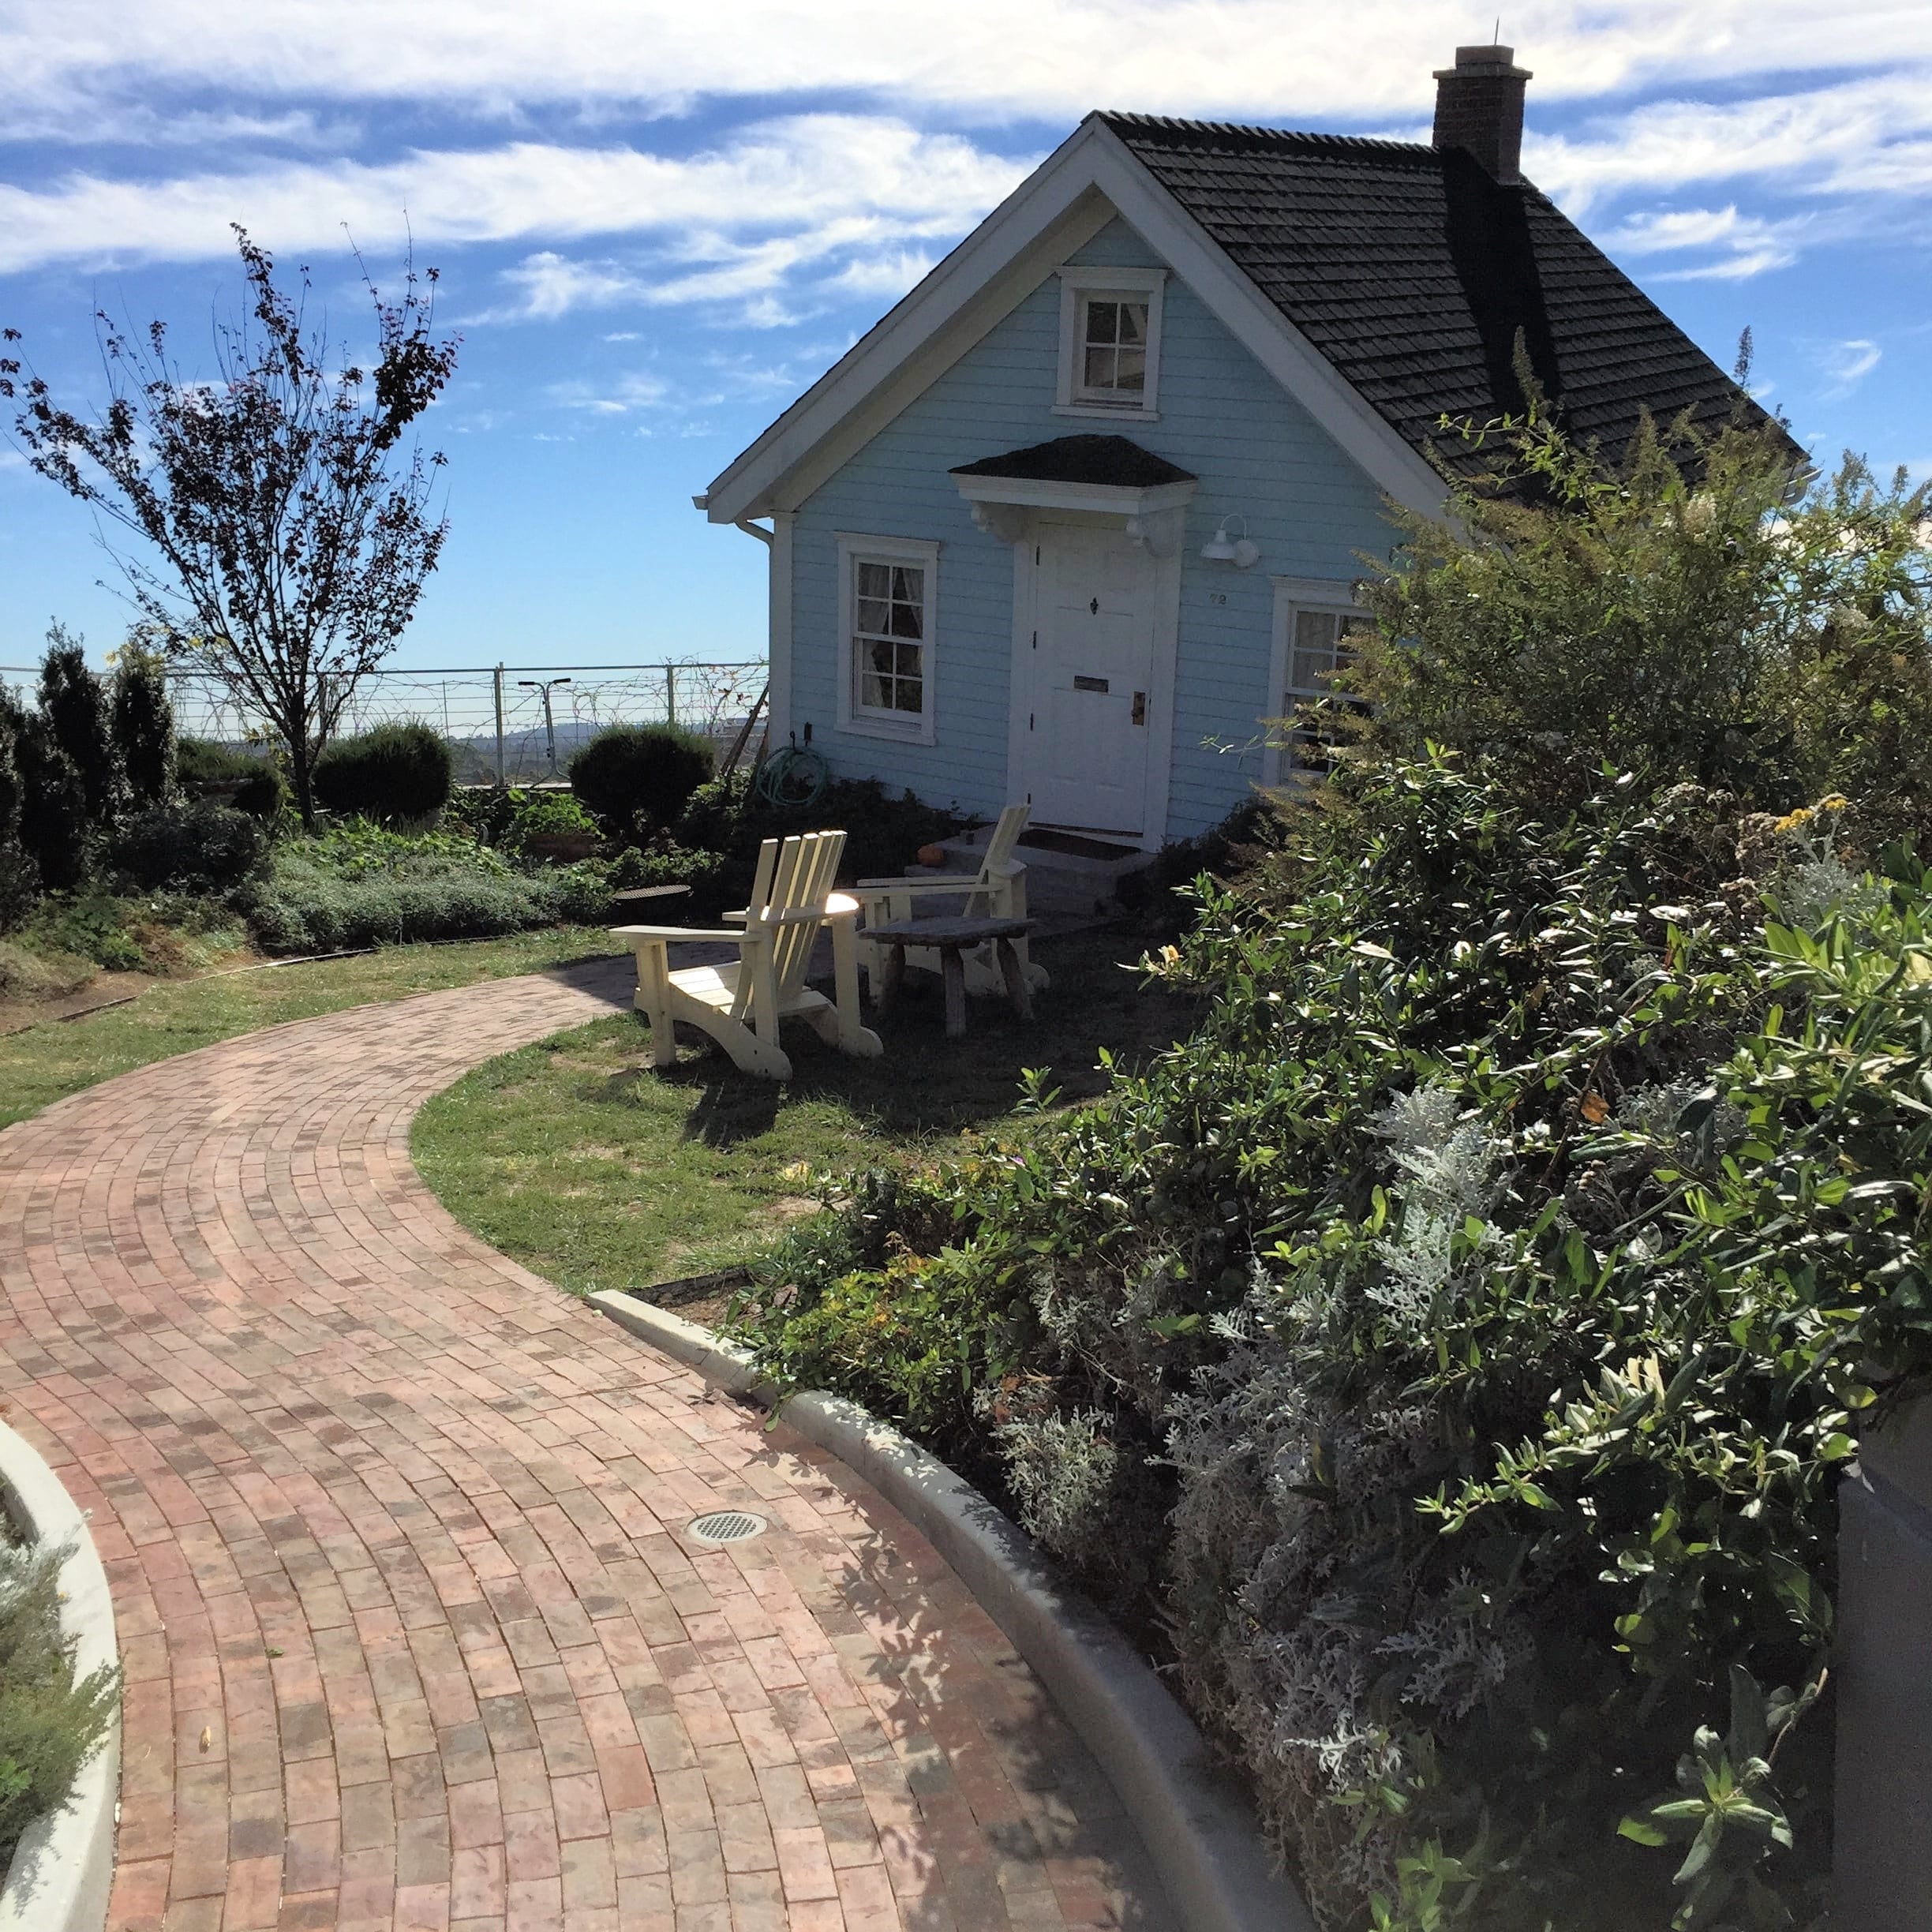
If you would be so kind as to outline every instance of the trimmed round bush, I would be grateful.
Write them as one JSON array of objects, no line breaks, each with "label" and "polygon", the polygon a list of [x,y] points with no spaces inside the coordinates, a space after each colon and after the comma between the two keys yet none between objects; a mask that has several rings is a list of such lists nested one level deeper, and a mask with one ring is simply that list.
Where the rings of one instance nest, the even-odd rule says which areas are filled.
[{"label": "trimmed round bush", "polygon": [[217,796],[258,818],[272,818],[287,800],[287,787],[279,766],[271,760],[209,739],[185,737],[177,742],[174,755],[175,778],[181,789],[192,796]]},{"label": "trimmed round bush", "polygon": [[315,795],[324,808],[339,817],[360,816],[385,825],[428,820],[447,803],[454,782],[451,754],[445,740],[425,724],[413,723],[382,725],[358,736],[336,740],[323,750],[311,774]]},{"label": "trimmed round bush", "polygon": [[268,837],[258,817],[205,798],[180,807],[163,807],[135,814],[116,837],[110,855],[112,867],[139,891],[170,889],[208,893],[227,892],[256,873],[267,856]]},{"label": "trimmed round bush", "polygon": [[627,827],[639,818],[659,828],[674,822],[693,793],[710,777],[713,755],[710,742],[676,725],[614,726],[593,739],[573,758],[568,773],[572,790],[590,811],[612,826]]}]

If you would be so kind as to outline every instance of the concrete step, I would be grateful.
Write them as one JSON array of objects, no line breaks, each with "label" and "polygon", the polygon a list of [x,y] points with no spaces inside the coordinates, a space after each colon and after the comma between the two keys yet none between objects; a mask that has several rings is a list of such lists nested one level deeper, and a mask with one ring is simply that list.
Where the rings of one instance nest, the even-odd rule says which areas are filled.
[{"label": "concrete step", "polygon": [[[1117,909],[1119,881],[1152,863],[1155,855],[1119,841],[1031,827],[1023,836],[1014,856],[1028,867],[1026,884],[1029,912],[1044,918],[1085,919],[1108,915]],[[945,872],[971,874],[977,871],[992,829],[989,825],[942,842],[947,857]]]}]

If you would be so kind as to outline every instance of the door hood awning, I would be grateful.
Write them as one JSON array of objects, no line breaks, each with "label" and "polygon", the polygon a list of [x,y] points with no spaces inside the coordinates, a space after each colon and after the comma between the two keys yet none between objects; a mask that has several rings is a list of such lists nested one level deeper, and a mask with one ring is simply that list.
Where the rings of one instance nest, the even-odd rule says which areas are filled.
[{"label": "door hood awning", "polygon": [[1067,436],[955,467],[949,472],[968,502],[1093,511],[1133,517],[1183,504],[1194,495],[1197,477],[1121,435],[1083,434]]},{"label": "door hood awning", "polygon": [[968,504],[1095,511],[1136,519],[1185,505],[1196,492],[1197,477],[1122,436],[1088,434],[1069,436],[955,467],[949,472]]}]

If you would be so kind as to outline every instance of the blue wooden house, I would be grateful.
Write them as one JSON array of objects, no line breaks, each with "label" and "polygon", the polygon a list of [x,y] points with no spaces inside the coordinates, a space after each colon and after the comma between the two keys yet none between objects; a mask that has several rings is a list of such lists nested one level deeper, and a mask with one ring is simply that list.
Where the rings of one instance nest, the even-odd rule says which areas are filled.
[{"label": "blue wooden house", "polygon": [[1387,502],[1435,511],[1445,490],[1437,462],[1469,460],[1442,418],[1486,420],[1523,406],[1517,345],[1571,427],[1615,457],[1646,411],[1715,421],[1739,403],[1733,383],[1518,170],[1526,75],[1505,47],[1462,48],[1440,84],[1433,142],[1424,145],[1097,113],[695,500],[712,521],[739,525],[769,545],[773,742],[808,741],[839,776],[868,777],[990,818],[1007,801],[1030,800],[1034,822],[1147,849],[1208,829],[1290,758],[1261,728],[1321,688],[1351,629],[1361,554],[1389,554]]}]

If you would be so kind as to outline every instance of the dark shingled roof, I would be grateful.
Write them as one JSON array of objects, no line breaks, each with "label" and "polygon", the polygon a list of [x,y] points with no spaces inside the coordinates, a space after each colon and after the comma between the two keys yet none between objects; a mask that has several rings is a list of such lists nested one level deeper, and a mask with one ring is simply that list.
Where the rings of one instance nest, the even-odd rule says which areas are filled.
[{"label": "dark shingled roof", "polygon": [[1439,418],[1487,420],[1524,407],[1513,361],[1519,331],[1535,375],[1573,433],[1597,442],[1607,460],[1619,459],[1646,407],[1662,422],[1688,408],[1699,426],[1716,427],[1737,403],[1736,386],[1533,185],[1503,185],[1460,149],[1109,113],[1099,117],[1257,286],[1409,444],[1466,471],[1491,460],[1438,428]]},{"label": "dark shingled roof", "polygon": [[951,474],[1143,488],[1196,480],[1193,475],[1121,435],[1079,434],[1065,436],[953,468]]}]

